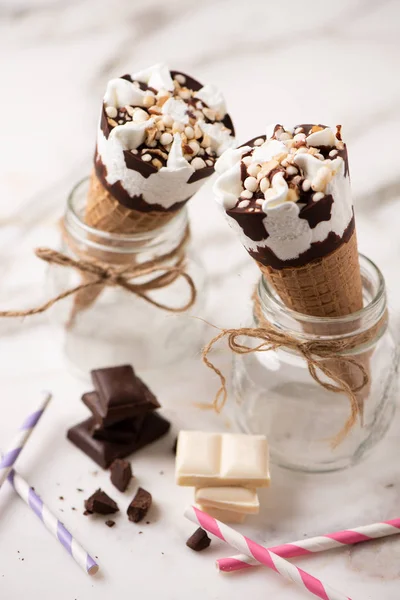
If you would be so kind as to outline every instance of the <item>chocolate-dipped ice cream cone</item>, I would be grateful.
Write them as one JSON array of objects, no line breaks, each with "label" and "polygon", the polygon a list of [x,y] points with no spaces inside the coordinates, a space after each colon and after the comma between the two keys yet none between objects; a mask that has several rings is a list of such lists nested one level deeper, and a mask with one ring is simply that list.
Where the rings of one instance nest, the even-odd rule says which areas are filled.
[{"label": "chocolate-dipped ice cream cone", "polygon": [[[86,223],[96,229],[116,234],[132,234],[153,231],[167,224],[196,192],[214,171],[214,163],[224,150],[234,145],[234,132],[232,122],[226,111],[224,100],[220,92],[212,85],[203,85],[188,75],[170,70],[163,64],[158,64],[148,69],[109,81],[103,101],[98,133],[94,169],[91,177],[85,216]],[[100,285],[76,295],[72,317],[92,303],[102,289]],[[112,259],[111,255],[104,257],[104,263]]]},{"label": "chocolate-dipped ice cream cone", "polygon": [[[228,220],[249,253],[256,261],[265,277],[270,281],[286,306],[298,312],[317,317],[341,317],[355,312],[364,307],[346,146],[341,139],[340,126],[336,130],[320,125],[302,124],[288,129],[278,125],[269,126],[267,135],[256,138],[240,148],[228,150],[217,162],[216,171],[220,174],[213,188],[218,200],[224,209]],[[335,365],[329,364],[353,389],[362,383],[362,376],[356,367],[342,367],[338,361]],[[357,355],[357,359],[368,371],[368,355]],[[360,394],[364,397],[369,393],[365,387]]]}]

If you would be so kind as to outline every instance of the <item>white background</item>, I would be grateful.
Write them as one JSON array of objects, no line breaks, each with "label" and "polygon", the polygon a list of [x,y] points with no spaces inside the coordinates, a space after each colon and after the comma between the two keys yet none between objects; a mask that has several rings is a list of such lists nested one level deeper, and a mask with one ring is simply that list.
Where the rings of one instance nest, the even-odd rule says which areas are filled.
[{"label": "white background", "polygon": [[[400,291],[398,279],[400,170],[399,157],[399,120],[400,80],[398,71],[400,6],[397,0],[276,1],[206,0],[199,1],[59,0],[2,0],[0,4],[0,115],[0,308],[32,306],[41,299],[44,268],[32,255],[33,246],[51,244],[57,240],[56,220],[63,212],[66,194],[79,177],[88,172],[95,142],[95,129],[101,97],[108,79],[163,60],[203,81],[217,83],[224,91],[241,142],[263,132],[267,121],[341,123],[348,143],[360,249],[378,263],[386,275],[392,307],[395,311]],[[0,494],[0,597],[6,599],[107,600],[140,596],[144,600],[160,597],[167,600],[242,598],[246,596],[300,600],[308,596],[264,569],[226,577],[216,574],[212,560],[230,553],[222,543],[215,541],[209,551],[195,556],[184,545],[193,527],[182,518],[182,509],[191,499],[191,491],[174,487],[173,476],[172,435],[132,459],[136,482],[125,496],[113,489],[104,473],[65,441],[65,429],[87,413],[78,399],[90,384],[71,375],[64,362],[60,339],[43,316],[26,321],[0,321],[0,448],[4,448],[41,387],[52,389],[55,398],[19,463],[19,469],[101,564],[101,575],[91,579],[82,572],[6,484]],[[242,529],[258,539],[271,544],[399,516],[398,419],[369,461],[347,472],[326,476],[300,476],[274,468],[272,489],[263,492],[263,513]],[[195,240],[215,286],[206,318],[220,326],[239,326],[257,271],[216,210],[207,184],[190,205]],[[400,541],[394,538],[299,561],[301,565],[357,600],[397,600],[399,595]],[[227,422],[195,409],[194,402],[211,400],[217,383],[199,360],[164,371],[141,373],[161,401],[174,426],[223,428]],[[82,516],[83,498],[100,485],[121,504],[116,528],[107,529],[101,520]],[[156,502],[148,525],[129,524],[123,513],[138,483],[151,491]],[[216,359],[228,371],[230,356],[223,348]]]}]

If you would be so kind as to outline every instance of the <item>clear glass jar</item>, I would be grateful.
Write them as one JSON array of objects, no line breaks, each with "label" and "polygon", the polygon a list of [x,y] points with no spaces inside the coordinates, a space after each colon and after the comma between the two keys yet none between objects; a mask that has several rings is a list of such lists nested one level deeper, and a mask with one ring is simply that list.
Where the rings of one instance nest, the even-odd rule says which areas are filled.
[{"label": "clear glass jar", "polygon": [[[207,283],[203,266],[191,250],[190,238],[185,247],[184,270],[192,279],[197,291],[195,303],[188,311],[175,313],[154,306],[141,297],[116,286],[103,286],[99,294],[83,309],[76,310],[77,295],[71,296],[56,303],[49,311],[51,321],[63,330],[65,354],[72,365],[87,375],[90,369],[116,364],[129,363],[138,369],[155,368],[198,354],[203,343],[203,322],[190,316],[202,313],[206,298]],[[84,220],[88,183],[87,178],[76,185],[69,196],[63,221],[59,251],[75,259],[95,259],[111,266],[138,265],[158,258],[171,252],[183,242],[188,230],[188,218],[186,207],[165,225],[153,231],[137,234],[116,234],[97,230],[87,225]],[[186,279],[179,277],[169,285],[146,292],[156,302],[172,307],[183,307],[190,299],[190,289]],[[47,294],[52,297],[83,282],[83,275],[73,268],[50,265],[47,281]],[[157,273],[133,279],[133,284],[144,283],[160,275]],[[175,257],[163,262],[163,266],[174,266],[177,262]]]},{"label": "clear glass jar", "polygon": [[[305,359],[296,352],[281,348],[273,351],[234,355],[233,378],[235,420],[242,431],[254,434],[265,434],[269,441],[272,461],[281,466],[303,471],[322,472],[344,468],[358,462],[384,435],[391,421],[394,409],[394,389],[398,364],[398,353],[385,316],[387,310],[384,280],[380,270],[368,259],[360,254],[360,264],[363,283],[364,308],[358,312],[342,318],[317,318],[298,313],[285,306],[265,279],[261,278],[257,291],[263,316],[281,332],[288,333],[303,341],[322,339],[328,341],[356,335],[373,328],[374,335],[371,341],[346,352],[367,367],[370,377],[370,385],[357,395],[360,411],[359,418],[343,441],[334,447],[332,441],[347,421],[350,411],[349,398],[344,394],[326,390],[311,377]],[[243,343],[253,347],[258,344],[246,337]],[[254,314],[250,327],[260,326]]]}]

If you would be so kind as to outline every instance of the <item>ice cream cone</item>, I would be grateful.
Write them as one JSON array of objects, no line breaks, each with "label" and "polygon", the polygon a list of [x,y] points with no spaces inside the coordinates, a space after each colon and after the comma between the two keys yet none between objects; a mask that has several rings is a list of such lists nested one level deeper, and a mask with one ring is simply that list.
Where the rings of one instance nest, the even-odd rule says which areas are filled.
[{"label": "ice cream cone", "polygon": [[[226,151],[216,164],[216,170],[220,175],[214,187],[217,198],[224,208],[229,222],[250,254],[256,261],[266,279],[270,282],[285,305],[296,312],[316,317],[342,317],[356,312],[363,307],[362,283],[359,262],[346,147],[341,138],[341,127],[335,134],[332,129],[319,125],[304,124],[287,130],[279,125],[272,126],[267,135],[252,140],[241,148]],[[325,361],[325,366],[355,390],[363,384],[363,374],[356,366],[345,364],[339,358]],[[322,324],[302,323],[303,331],[320,336],[328,333]],[[369,376],[369,351],[354,356]],[[363,404],[370,391],[370,383],[356,394],[361,415]],[[339,330],[338,334],[349,332]]]},{"label": "ice cream cone", "polygon": [[[109,81],[103,100],[99,125],[94,169],[91,177],[84,220],[93,230],[134,236],[160,229],[171,221],[214,171],[215,160],[224,150],[234,145],[234,132],[232,122],[226,111],[224,100],[218,89],[211,85],[203,85],[188,75],[170,70],[162,63],[148,69]],[[76,294],[69,325],[73,325],[78,313],[92,305],[103,289],[101,284]],[[108,264],[125,264],[133,259],[119,253],[93,251],[94,258]]]}]

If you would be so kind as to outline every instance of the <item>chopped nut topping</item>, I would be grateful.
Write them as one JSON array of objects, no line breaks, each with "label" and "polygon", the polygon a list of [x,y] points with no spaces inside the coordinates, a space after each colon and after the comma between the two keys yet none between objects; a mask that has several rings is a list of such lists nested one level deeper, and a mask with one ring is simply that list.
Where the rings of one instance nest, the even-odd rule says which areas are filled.
[{"label": "chopped nut topping", "polygon": [[[258,138],[252,143],[254,149],[245,153],[241,160],[241,180],[243,188],[238,199],[237,208],[244,209],[248,212],[260,212],[265,202],[271,201],[273,207],[275,200],[279,203],[286,201],[300,203],[302,207],[321,200],[329,191],[329,184],[336,173],[336,164],[332,166],[333,161],[337,162],[338,157],[343,160],[342,152],[345,147],[340,134],[340,126],[338,126],[336,136],[332,135],[333,131],[318,125],[305,125],[297,127],[292,130],[285,130],[281,125],[276,125],[270,139]],[[262,161],[263,149],[258,147],[265,145],[266,149],[265,156],[273,156],[268,160]],[[268,145],[272,140],[276,140],[275,145]],[[318,132],[318,136],[309,137]],[[302,157],[309,154],[309,159]],[[296,159],[301,156],[301,161]]]},{"label": "chopped nut topping", "polygon": [[[174,143],[174,135],[178,133],[181,137],[183,157],[197,170],[207,167],[213,167],[217,158],[212,139],[202,130],[201,123],[211,124],[216,123],[222,124],[222,130],[232,135],[231,131],[224,125],[215,111],[194,95],[195,91],[187,87],[187,81],[185,76],[181,74],[175,74],[173,78],[174,90],[170,91],[163,89],[157,91],[137,81],[131,82],[138,88],[144,91],[142,106],[135,106],[127,105],[118,109],[113,106],[104,106],[108,124],[112,128],[123,125],[128,122],[143,123],[151,118],[153,123],[145,132],[145,142],[136,149],[131,149],[131,153],[137,155],[145,162],[151,163],[155,168],[159,169],[167,165],[168,155]],[[172,107],[164,108],[167,101],[174,97],[178,103],[185,104],[187,117],[181,121],[179,110]]]}]

